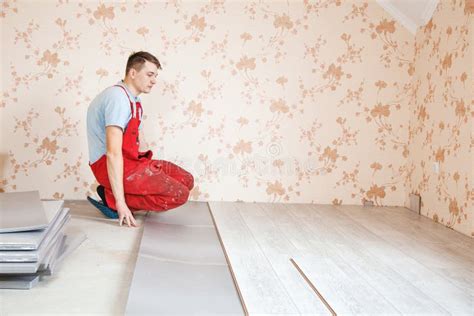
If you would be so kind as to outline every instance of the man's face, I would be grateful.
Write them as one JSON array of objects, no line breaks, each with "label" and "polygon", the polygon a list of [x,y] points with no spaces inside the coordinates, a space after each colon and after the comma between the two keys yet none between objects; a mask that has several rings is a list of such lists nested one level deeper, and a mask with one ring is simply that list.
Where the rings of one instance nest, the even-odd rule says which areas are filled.
[{"label": "man's face", "polygon": [[156,78],[158,73],[158,67],[154,64],[146,60],[141,69],[137,72],[135,69],[131,69],[130,72],[133,84],[139,93],[149,93],[156,82]]}]

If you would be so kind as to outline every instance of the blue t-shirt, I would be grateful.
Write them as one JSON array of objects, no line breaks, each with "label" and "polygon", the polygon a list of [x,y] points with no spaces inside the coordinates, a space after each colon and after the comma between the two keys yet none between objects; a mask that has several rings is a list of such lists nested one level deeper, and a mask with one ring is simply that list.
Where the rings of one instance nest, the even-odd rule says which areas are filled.
[{"label": "blue t-shirt", "polygon": [[[91,164],[100,159],[106,152],[106,126],[117,126],[125,130],[131,117],[130,101],[122,88],[113,86],[106,89],[97,96],[91,103],[87,112],[87,131],[89,154],[89,160]],[[134,96],[128,89],[122,81],[116,84],[122,86],[126,89],[135,109],[135,102],[140,102],[139,98]]]}]

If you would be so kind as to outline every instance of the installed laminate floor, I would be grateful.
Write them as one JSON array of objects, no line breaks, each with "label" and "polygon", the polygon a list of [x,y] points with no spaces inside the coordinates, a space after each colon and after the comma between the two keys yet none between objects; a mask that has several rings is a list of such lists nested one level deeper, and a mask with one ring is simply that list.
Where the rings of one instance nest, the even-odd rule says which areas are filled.
[{"label": "installed laminate floor", "polygon": [[470,238],[455,232],[403,208],[367,208],[352,206],[209,202],[210,208],[234,273],[246,308],[250,315],[272,314],[321,315],[341,314],[348,315],[398,315],[474,315],[473,271],[474,257],[474,241]]}]

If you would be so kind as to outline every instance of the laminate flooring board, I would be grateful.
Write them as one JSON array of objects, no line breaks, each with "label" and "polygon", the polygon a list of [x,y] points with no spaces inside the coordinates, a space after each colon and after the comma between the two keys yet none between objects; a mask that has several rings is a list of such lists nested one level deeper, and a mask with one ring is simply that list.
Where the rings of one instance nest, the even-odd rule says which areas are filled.
[{"label": "laminate flooring board", "polygon": [[330,249],[334,243],[326,240],[320,235],[324,234],[315,234],[312,230],[312,228],[307,226],[304,220],[293,215],[290,210],[293,206],[284,204],[278,204],[262,203],[262,208],[265,212],[269,220],[274,222],[273,223],[278,227],[282,233],[294,246],[299,252],[305,253],[309,253],[323,257],[328,257]]},{"label": "laminate flooring board", "polygon": [[365,244],[376,243],[380,242],[380,240],[376,235],[349,219],[332,206],[326,205],[292,204],[286,205],[288,213],[293,215],[301,224],[309,229],[314,235],[323,240],[330,246],[334,244],[342,244],[353,243],[359,240],[363,240]]},{"label": "laminate flooring board", "polygon": [[271,263],[266,256],[252,234],[239,212],[240,203],[210,202],[209,205],[225,248],[247,310],[250,315],[259,314],[299,314],[299,311],[279,277]]},{"label": "laminate flooring board", "polygon": [[238,205],[238,210],[258,245],[271,265],[276,274],[285,288],[289,296],[301,314],[330,315],[327,309],[321,301],[294,267],[290,260],[292,256],[300,254],[300,252],[286,236],[278,226],[278,220],[274,222],[267,214],[265,210],[265,205],[258,203],[243,203]]},{"label": "laminate flooring board", "polygon": [[[373,288],[403,314],[430,313],[440,314],[447,313],[443,308],[404,278],[398,273],[375,258],[366,249],[372,247],[369,245],[377,245],[390,246],[377,236],[362,228],[359,225],[336,209],[328,210],[332,216],[327,216],[324,221],[319,221],[315,215],[320,212],[324,212],[324,207],[308,205],[288,205],[289,213],[295,212],[295,209],[301,209],[297,213],[303,218],[305,218],[305,224],[312,228],[314,234],[320,233],[326,227],[332,227],[332,229],[340,234],[340,243],[335,243],[328,247],[329,257],[334,260],[345,270],[353,271],[354,275],[360,276],[365,280],[360,283]],[[313,257],[321,257],[318,255],[313,255]]]},{"label": "laminate flooring board", "polygon": [[360,315],[381,315],[385,314],[396,315],[401,314],[398,310],[373,288],[348,265],[338,260],[340,258],[320,258],[309,255],[294,258],[294,260],[314,285],[337,314]]},{"label": "laminate flooring board", "polygon": [[426,264],[433,270],[446,277],[461,288],[472,290],[474,282],[474,275],[473,271],[474,263],[474,240],[471,239],[471,246],[468,250],[458,247],[457,243],[452,243],[454,240],[460,244],[465,245],[465,241],[459,242],[460,237],[464,237],[467,241],[469,238],[464,236],[458,236],[458,233],[448,230],[442,230],[444,234],[431,234],[436,228],[429,228],[419,221],[416,221],[407,214],[404,214],[403,209],[398,208],[389,208],[380,215],[381,221],[395,230],[402,231],[404,238],[399,242],[404,245],[409,244],[413,244],[418,247],[403,247],[406,253]]},{"label": "laminate flooring board", "polygon": [[6,233],[0,233],[0,251],[7,250],[36,250],[41,244],[51,228],[52,224],[57,221],[58,217],[64,216],[63,212],[63,201],[42,201],[43,208],[47,219],[48,227],[44,229],[31,231]]},{"label": "laminate flooring board", "polygon": [[281,231],[267,215],[262,207],[259,203],[243,203],[239,205],[238,204],[236,209],[240,214],[243,220],[243,222],[248,228],[251,234],[259,246],[265,254],[283,255],[285,254],[289,256],[299,251],[284,235]]},{"label": "laminate flooring board", "polygon": [[397,229],[401,227],[407,232],[409,232],[411,237],[418,242],[433,245],[443,245],[445,250],[450,249],[461,254],[460,249],[465,250],[470,257],[474,257],[474,249],[472,249],[472,239],[459,233],[454,232],[450,229],[423,216],[420,216],[412,213],[410,214],[408,210],[400,207],[385,207],[374,210],[374,215],[378,218],[392,227]]},{"label": "laminate flooring board", "polygon": [[[369,208],[355,207],[342,207],[343,213],[350,216],[330,217],[334,220],[338,218],[342,221],[338,227],[345,227],[351,231],[355,226],[363,225],[379,235],[384,244],[376,243],[369,243],[363,242],[358,246],[354,245],[354,248],[363,251],[369,251],[370,255],[374,257],[378,256],[381,249],[385,252],[390,251],[398,252],[398,258],[404,258],[413,264],[413,269],[421,269],[426,277],[430,278],[429,275],[436,280],[437,284],[445,283],[445,286],[438,295],[432,296],[427,288],[422,291],[446,310],[459,303],[462,308],[470,305],[473,290],[472,283],[468,283],[472,276],[467,269],[459,270],[457,265],[453,266],[453,262],[459,259],[458,255],[447,259],[445,254],[437,253],[411,239],[410,235],[405,227],[387,227],[386,219],[381,218],[381,215],[388,217],[391,213],[383,208]],[[459,302],[456,298],[453,304],[440,303],[441,293],[458,293],[461,299]],[[440,278],[447,272],[437,267],[440,263],[444,266],[449,266],[451,274],[457,274],[457,279],[447,274]],[[412,279],[406,277],[404,272],[397,270],[402,277],[413,284]],[[359,218],[358,225],[354,225],[349,217]],[[453,285],[457,286],[465,293],[460,293]],[[447,261],[442,263],[444,257]],[[408,227],[411,223],[405,223]],[[410,216],[414,215],[408,211]],[[448,234],[453,232],[446,231]],[[423,259],[430,259],[427,261]]]},{"label": "laminate flooring board", "polygon": [[207,203],[191,203],[180,208],[162,213],[149,213],[146,219],[141,243],[126,310],[127,314],[202,315],[243,315],[244,312],[216,231],[214,227]]},{"label": "laminate flooring board", "polygon": [[292,204],[287,206],[289,213],[296,217],[305,226],[312,231],[314,235],[321,236],[317,238],[325,240],[329,247],[334,244],[358,245],[358,241],[363,241],[366,247],[372,244],[386,243],[377,236],[377,235],[343,214],[331,205]]},{"label": "laminate flooring board", "polygon": [[[329,207],[325,209],[320,206],[300,205],[291,204],[287,206],[290,214],[296,214],[303,221],[302,225],[312,229],[313,234],[329,235],[328,231],[331,231],[331,239],[338,240],[326,248],[326,256],[322,257],[318,254],[298,257],[293,258],[299,264],[300,260],[311,260],[312,265],[307,264],[302,268],[309,278],[315,285],[323,296],[337,313],[361,313],[376,314],[385,311],[389,313],[399,313],[395,303],[380,292],[373,284],[378,281],[372,282],[372,270],[364,276],[359,273],[354,266],[353,258],[347,258],[346,252],[357,246],[356,240],[367,236],[366,232],[353,235],[341,229],[345,223],[338,223],[336,210]],[[367,264],[373,266],[373,262],[361,262],[362,267]],[[331,278],[334,286],[326,284]],[[376,236],[368,234],[373,242]],[[399,299],[392,294],[391,298]],[[324,272],[327,276],[321,276]],[[334,295],[338,292],[342,295]],[[325,265],[332,265],[331,267]]]},{"label": "laminate flooring board", "polygon": [[0,193],[0,233],[24,231],[43,229],[47,227],[48,223],[39,195],[39,191],[31,191],[27,192],[20,192]]},{"label": "laminate flooring board", "polygon": [[406,213],[410,211],[403,208],[387,207],[382,216],[385,222],[393,227],[397,228],[401,226],[406,228],[412,238],[436,251],[440,251],[452,258],[456,260],[463,260],[474,261],[474,239],[470,238],[452,230],[423,216]]},{"label": "laminate flooring board", "polygon": [[[397,272],[426,295],[450,313],[461,314],[470,314],[474,310],[473,305],[472,286],[462,288],[455,280],[446,275],[442,275],[439,270],[433,267],[433,262],[436,258],[430,258],[428,262],[424,261],[427,257],[418,255],[415,250],[420,249],[416,242],[409,241],[405,244],[400,243],[396,238],[405,238],[400,236],[400,233],[393,230],[382,224],[379,219],[374,218],[373,214],[358,207],[343,207],[339,209],[344,213],[369,229],[386,241],[386,245],[374,245],[366,249],[382,263]],[[437,254],[441,258],[436,260],[438,263],[442,260],[443,254]]]},{"label": "laminate flooring board", "polygon": [[453,284],[452,280],[446,278],[433,271],[396,248],[390,247],[382,247],[376,251],[370,250],[380,261],[394,270],[411,282],[417,288],[446,310],[453,314],[472,315],[473,307],[472,291],[463,290]]},{"label": "laminate flooring board", "polygon": [[359,215],[356,210],[352,209],[350,214],[353,218],[358,219],[361,224],[380,235],[389,243],[403,250],[404,252],[422,262],[426,265],[435,268],[458,268],[463,266],[457,265],[455,257],[442,256],[429,245],[412,237],[410,226],[400,225],[395,226],[388,222],[390,219],[385,218],[383,214],[377,210],[369,213],[362,210]]},{"label": "laminate flooring board", "polygon": [[449,315],[448,311],[443,308],[434,300],[428,295],[424,293],[400,274],[377,259],[372,255],[366,251],[344,245],[335,245],[334,247],[338,250],[340,258],[337,263],[344,262],[345,266],[349,265],[356,275],[360,276],[373,288],[399,311],[403,314],[412,315],[426,314],[433,315]]},{"label": "laminate flooring board", "polygon": [[[387,238],[387,242],[397,247],[421,263],[435,270],[443,271],[443,269],[462,270],[469,271],[472,267],[474,263],[469,257],[456,252],[451,251],[441,242],[433,242],[427,241],[420,237],[418,230],[411,227],[414,225],[409,222],[398,222],[390,216],[386,215],[391,212],[389,211],[384,214],[382,212],[372,213],[370,217],[365,218],[364,212],[361,213],[362,217],[363,225],[370,225],[372,230],[385,235],[389,234],[390,238]],[[356,210],[352,210],[350,216],[359,216]],[[473,277],[468,272],[467,277]],[[445,242],[449,242],[448,237]],[[452,236],[457,234],[448,234]]]},{"label": "laminate flooring board", "polygon": [[[443,315],[448,313],[465,314],[472,310],[472,286],[467,286],[470,279],[469,270],[459,270],[465,257],[454,255],[443,263],[428,245],[428,240],[422,239],[421,245],[416,245],[410,238],[411,227],[403,229],[395,225],[408,225],[401,218],[389,224],[390,212],[384,208],[357,208],[353,215],[351,206],[314,205],[302,204],[236,203],[232,206],[225,203],[209,203],[216,221],[246,303],[246,288],[248,280],[241,277],[252,272],[253,267],[238,262],[247,249],[256,249],[267,259],[272,268],[267,274],[276,275],[300,313],[307,311],[302,303],[305,299],[303,294],[297,299],[294,293],[304,293],[303,289],[296,290],[297,284],[286,267],[286,256],[293,255],[298,264],[301,260],[309,279],[330,303],[336,301],[334,309],[337,313],[399,314]],[[423,254],[418,257],[430,259],[425,265],[412,257],[417,251]],[[438,269],[447,269],[444,275]],[[441,245],[436,239],[435,246]],[[221,211],[227,207],[228,212]],[[250,314],[254,311],[249,307]]]}]

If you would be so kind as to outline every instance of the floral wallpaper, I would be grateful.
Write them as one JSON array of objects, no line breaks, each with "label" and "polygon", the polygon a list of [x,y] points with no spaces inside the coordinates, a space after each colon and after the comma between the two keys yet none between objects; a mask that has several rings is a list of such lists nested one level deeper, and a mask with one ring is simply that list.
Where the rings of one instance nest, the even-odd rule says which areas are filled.
[{"label": "floral wallpaper", "polygon": [[[418,119],[425,87],[430,81],[420,78],[430,64],[423,52],[433,53],[437,38],[449,39],[448,48],[439,47],[432,60],[452,54],[451,63],[462,63],[461,50],[464,44],[458,35],[468,36],[453,24],[450,36],[445,31],[444,11],[461,13],[459,1],[438,7],[438,25],[425,46],[426,31],[420,30],[415,38],[374,1],[309,0],[295,1],[172,1],[162,2],[146,0],[113,1],[90,1],[54,0],[38,2],[15,0],[3,0],[0,10],[2,40],[0,117],[1,121],[0,168],[0,189],[6,191],[39,189],[43,198],[81,199],[94,190],[96,184],[88,165],[85,117],[88,104],[99,92],[122,78],[127,57],[133,51],[146,50],[156,55],[164,66],[154,91],[142,97],[145,112],[144,131],[146,141],[157,157],[178,163],[195,174],[196,186],[190,197],[195,200],[208,200],[360,204],[367,199],[377,205],[404,205],[408,192],[425,192],[436,189],[438,183],[446,183],[446,192],[455,192],[468,181],[465,169],[449,171],[452,183],[432,178],[421,188],[419,178],[431,163],[428,156],[442,147],[434,142],[421,146],[428,130],[433,130],[432,140],[442,134],[431,124],[436,117],[444,117],[446,138],[456,123],[464,133],[471,119],[468,101],[464,103],[466,116],[451,122],[443,113],[426,108],[430,119]],[[460,163],[451,159],[467,150],[463,133],[445,149],[445,166]],[[461,224],[449,225],[444,199],[435,207],[428,206],[423,194],[425,214],[457,229]],[[461,73],[441,65],[442,74],[432,71],[432,83],[449,82],[458,87]],[[462,222],[470,221],[466,198],[461,193],[455,201],[462,210]],[[444,96],[438,86],[434,100]],[[471,72],[466,71],[465,85],[471,80]],[[454,171],[460,178],[454,181]],[[437,200],[438,193],[430,191]]]},{"label": "floral wallpaper", "polygon": [[[474,236],[474,218],[473,149],[474,145],[473,134],[473,117],[474,113],[473,100],[474,83],[473,78],[473,15],[474,7],[469,8],[466,2],[459,1],[441,1],[430,22],[416,33],[414,65],[416,70],[413,79],[412,101],[410,103],[410,127],[409,131],[410,153],[408,161],[408,191],[422,195],[421,213],[434,220],[468,235]],[[439,164],[439,172],[435,172],[435,164]]]}]

